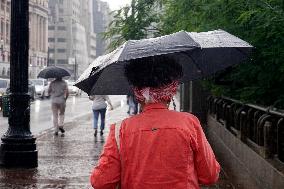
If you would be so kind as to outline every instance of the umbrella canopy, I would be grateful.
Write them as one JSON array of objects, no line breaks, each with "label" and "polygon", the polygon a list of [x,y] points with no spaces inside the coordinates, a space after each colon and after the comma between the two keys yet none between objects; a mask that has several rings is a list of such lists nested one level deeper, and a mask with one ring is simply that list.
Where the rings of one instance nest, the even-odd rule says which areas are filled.
[{"label": "umbrella canopy", "polygon": [[60,67],[54,66],[50,66],[52,67],[48,67],[44,69],[39,72],[38,77],[47,79],[50,78],[61,78],[72,75],[65,69]]},{"label": "umbrella canopy", "polygon": [[248,43],[222,30],[216,30],[214,31],[204,32],[198,33],[181,31],[173,34],[160,37],[140,40],[132,40],[128,41],[111,53],[98,57],[79,78],[75,85],[89,94],[102,94],[115,95],[128,94],[130,90],[130,87],[126,77],[124,75],[124,65],[130,60],[140,58],[144,58],[152,56],[157,56],[166,54],[171,56],[181,64],[184,75],[182,79],[184,81],[196,80],[213,74],[219,71],[242,62],[246,59],[253,47]]}]

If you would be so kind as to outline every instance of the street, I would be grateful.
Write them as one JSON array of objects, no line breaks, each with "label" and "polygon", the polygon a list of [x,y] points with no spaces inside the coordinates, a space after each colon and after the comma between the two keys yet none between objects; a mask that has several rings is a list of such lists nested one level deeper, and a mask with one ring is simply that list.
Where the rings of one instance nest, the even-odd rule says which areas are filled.
[{"label": "street", "polygon": [[[31,103],[31,111],[30,126],[32,134],[37,135],[41,134],[48,129],[53,128],[52,121],[52,114],[50,106],[50,99],[45,99],[41,100],[37,99]],[[92,113],[92,101],[89,100],[87,95],[85,93],[80,96],[70,96],[67,101],[66,109],[65,114],[65,122],[69,122],[83,115]],[[7,131],[8,127],[8,118],[3,116],[1,111],[0,120],[0,137]],[[110,96],[111,101],[115,108],[121,105],[125,99],[125,96]]]}]

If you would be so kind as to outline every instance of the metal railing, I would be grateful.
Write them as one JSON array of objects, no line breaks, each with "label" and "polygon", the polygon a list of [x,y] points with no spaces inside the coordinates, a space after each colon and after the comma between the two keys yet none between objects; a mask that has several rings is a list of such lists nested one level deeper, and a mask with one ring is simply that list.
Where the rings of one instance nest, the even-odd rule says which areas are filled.
[{"label": "metal railing", "polygon": [[245,143],[260,155],[265,158],[275,158],[280,161],[284,163],[284,112],[280,110],[276,110],[272,107],[263,107],[251,104],[245,104],[239,101],[233,99],[216,97],[211,96],[207,98],[208,113],[212,116],[233,134]]}]

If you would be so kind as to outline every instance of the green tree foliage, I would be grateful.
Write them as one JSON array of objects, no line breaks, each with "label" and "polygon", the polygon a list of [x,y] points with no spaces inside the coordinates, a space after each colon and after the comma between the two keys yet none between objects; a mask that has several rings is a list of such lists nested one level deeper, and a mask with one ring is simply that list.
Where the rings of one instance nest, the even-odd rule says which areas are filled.
[{"label": "green tree foliage", "polygon": [[[198,32],[219,29],[225,30],[232,34],[237,36],[253,45],[255,49],[250,61],[226,72],[218,78],[222,78],[222,82],[228,85],[216,85],[221,83],[210,83],[216,93],[239,99],[244,101],[266,105],[277,105],[284,108],[284,4],[284,0],[132,0],[131,5],[114,12],[114,19],[104,37],[112,39],[110,47],[112,49],[131,39],[137,39],[146,38],[149,26],[153,26],[153,22],[158,27],[159,35],[163,35],[168,34],[182,30]],[[155,13],[155,6],[158,2],[163,4],[163,11]]]},{"label": "green tree foliage", "polygon": [[217,29],[223,29],[231,33],[252,44],[256,48],[249,63],[241,65],[226,74],[223,80],[231,85],[223,86],[215,86],[218,92],[223,91],[222,94],[245,101],[267,105],[275,105],[284,108],[284,0],[163,0],[165,10],[160,25],[161,31],[161,35],[171,33],[182,30],[193,31],[205,31]]},{"label": "green tree foliage", "polygon": [[110,24],[108,30],[104,33],[104,37],[111,40],[109,47],[110,51],[124,43],[125,41],[130,40],[136,40],[146,38],[149,27],[152,23],[158,22],[157,14],[154,10],[156,0],[132,0],[130,5],[113,12],[113,20]]}]

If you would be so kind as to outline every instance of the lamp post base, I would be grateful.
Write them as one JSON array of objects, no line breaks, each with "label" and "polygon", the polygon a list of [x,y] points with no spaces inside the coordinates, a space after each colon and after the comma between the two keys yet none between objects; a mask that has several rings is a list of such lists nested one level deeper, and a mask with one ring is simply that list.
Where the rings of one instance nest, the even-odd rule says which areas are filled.
[{"label": "lamp post base", "polygon": [[1,138],[2,142],[0,149],[0,166],[8,168],[18,167],[27,168],[34,168],[38,166],[38,153],[36,149],[36,147],[35,138],[6,138],[5,136]]}]

